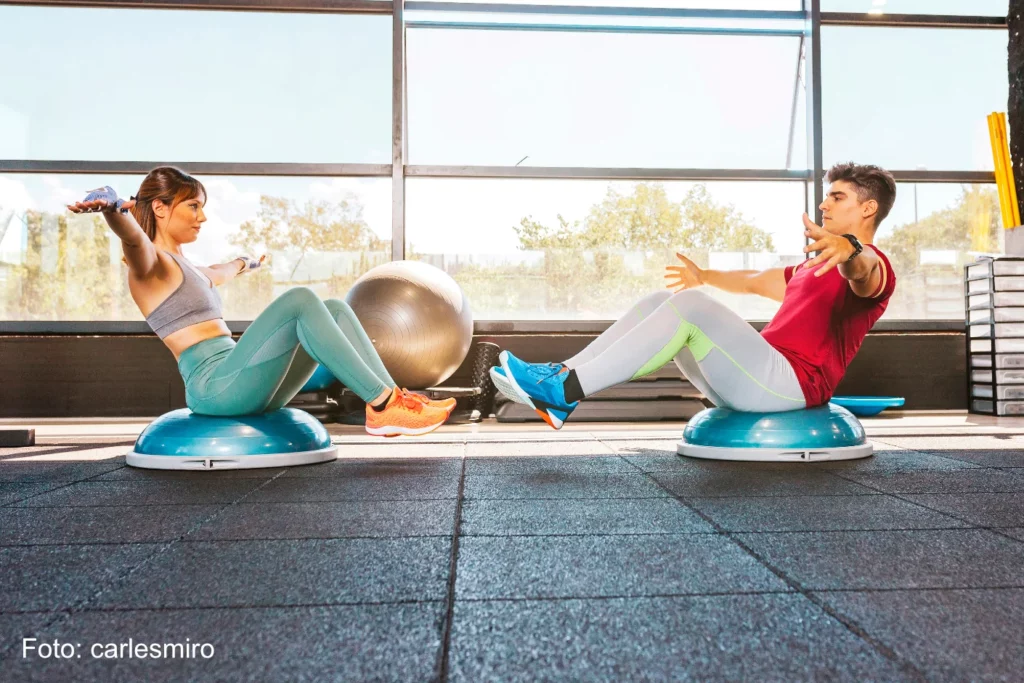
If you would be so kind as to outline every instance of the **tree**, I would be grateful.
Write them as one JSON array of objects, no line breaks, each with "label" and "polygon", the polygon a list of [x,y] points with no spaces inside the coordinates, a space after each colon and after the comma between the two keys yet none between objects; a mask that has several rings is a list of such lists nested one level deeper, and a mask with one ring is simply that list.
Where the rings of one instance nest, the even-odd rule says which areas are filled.
[{"label": "tree", "polygon": [[262,246],[272,253],[286,251],[298,252],[288,277],[290,281],[309,253],[386,250],[390,245],[376,237],[362,217],[362,207],[352,195],[337,203],[315,200],[308,201],[300,208],[286,198],[261,196],[259,213],[256,219],[244,222],[230,240],[232,244],[247,248]]},{"label": "tree", "polygon": [[[312,287],[324,298],[342,296],[361,274],[390,258],[390,242],[378,238],[368,226],[362,216],[363,208],[356,197],[350,195],[338,202],[311,200],[300,206],[290,199],[261,195],[259,213],[255,219],[242,223],[230,239],[230,243],[246,250],[262,249],[269,255],[264,267],[232,282],[223,290],[225,305],[234,316],[251,320],[273,300],[276,291],[300,284]],[[284,279],[279,278],[282,270],[288,273]]]},{"label": "tree", "polygon": [[661,183],[638,183],[628,195],[609,187],[603,200],[592,207],[585,219],[571,224],[559,215],[557,226],[547,226],[527,216],[514,228],[522,250],[544,252],[539,266],[459,265],[454,271],[476,307],[484,308],[494,314],[517,318],[527,312],[531,317],[542,311],[570,317],[608,317],[628,302],[664,285],[664,266],[675,261],[675,251],[682,250],[706,266],[709,252],[774,252],[771,235],[749,223],[733,206],[716,204],[704,184],[695,185],[681,202],[672,202]]},{"label": "tree", "polygon": [[610,186],[603,201],[592,208],[583,222],[570,225],[560,215],[558,228],[549,228],[527,217],[515,229],[523,249],[541,249],[552,248],[575,249],[615,248],[631,250],[682,250],[690,252],[773,252],[774,248],[771,235],[753,226],[731,205],[717,205],[703,183],[694,186],[682,202],[676,203],[669,200],[664,186],[658,183],[641,183],[636,185],[632,195],[623,195]]},{"label": "tree", "polygon": [[0,300],[4,304],[3,318],[18,320],[57,320],[134,319],[140,317],[127,287],[126,268],[119,261],[120,251],[113,242],[105,222],[97,215],[70,216],[29,210],[13,219],[22,223],[25,230],[25,250],[19,263],[0,265],[6,272],[4,291]]},{"label": "tree", "polygon": [[[914,318],[959,317],[963,310],[963,266],[973,258],[969,252],[999,253],[1001,249],[999,241],[1001,215],[997,190],[986,186],[964,186],[955,204],[930,214],[919,221],[897,225],[888,236],[878,239],[877,243],[889,258],[897,277],[897,289],[889,308],[889,316]],[[927,263],[921,253],[935,250],[956,252],[955,263]]]}]

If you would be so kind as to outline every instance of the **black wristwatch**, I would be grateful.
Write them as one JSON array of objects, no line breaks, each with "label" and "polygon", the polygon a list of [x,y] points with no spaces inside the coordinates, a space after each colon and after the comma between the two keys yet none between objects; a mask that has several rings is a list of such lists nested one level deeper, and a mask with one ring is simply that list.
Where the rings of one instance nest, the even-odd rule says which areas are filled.
[{"label": "black wristwatch", "polygon": [[844,234],[843,237],[850,241],[853,246],[855,250],[853,254],[847,259],[847,263],[851,261],[863,252],[863,245],[854,235],[850,234]]}]

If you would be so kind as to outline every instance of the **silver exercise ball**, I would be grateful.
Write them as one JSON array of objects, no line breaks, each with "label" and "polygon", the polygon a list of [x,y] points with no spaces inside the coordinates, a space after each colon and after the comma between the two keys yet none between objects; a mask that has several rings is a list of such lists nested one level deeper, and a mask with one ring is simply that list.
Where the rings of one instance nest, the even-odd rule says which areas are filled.
[{"label": "silver exercise ball", "polygon": [[451,376],[464,360],[471,346],[473,327],[473,318],[468,299],[454,280],[439,268],[417,261],[396,261],[377,266],[366,273],[355,282],[345,298],[371,339],[386,368],[399,386],[420,389],[436,386]]}]

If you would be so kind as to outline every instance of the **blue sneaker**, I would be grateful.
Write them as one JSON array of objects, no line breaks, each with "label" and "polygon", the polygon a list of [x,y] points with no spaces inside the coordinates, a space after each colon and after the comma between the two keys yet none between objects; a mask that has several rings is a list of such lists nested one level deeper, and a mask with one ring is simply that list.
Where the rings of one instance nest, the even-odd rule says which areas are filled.
[{"label": "blue sneaker", "polygon": [[[502,351],[499,357],[503,371],[501,378],[516,395],[515,400],[531,407],[554,429],[560,429],[564,422],[577,406],[578,402],[566,403],[563,386],[569,370],[563,365],[550,363],[540,364],[525,363],[507,351]],[[492,381],[497,373],[491,372]]]},{"label": "blue sneaker", "polygon": [[[507,377],[504,367],[499,365],[494,367],[490,368],[489,372],[492,383],[498,391],[511,401],[525,405],[530,405],[526,398],[522,396],[516,384]],[[563,366],[560,364],[549,363],[551,364],[543,364],[560,371]],[[542,364],[529,364],[536,367],[542,366]]]}]

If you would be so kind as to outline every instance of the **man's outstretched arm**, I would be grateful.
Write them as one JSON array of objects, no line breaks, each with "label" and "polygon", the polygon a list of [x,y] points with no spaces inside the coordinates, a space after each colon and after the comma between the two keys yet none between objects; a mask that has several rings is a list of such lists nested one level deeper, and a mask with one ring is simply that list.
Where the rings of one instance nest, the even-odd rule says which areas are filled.
[{"label": "man's outstretched arm", "polygon": [[786,287],[785,272],[783,268],[775,268],[762,271],[750,270],[725,271],[700,268],[684,255],[676,253],[683,265],[677,266],[667,266],[668,287],[676,291],[704,285],[708,285],[727,291],[735,293],[755,294],[777,301],[782,301]]}]

